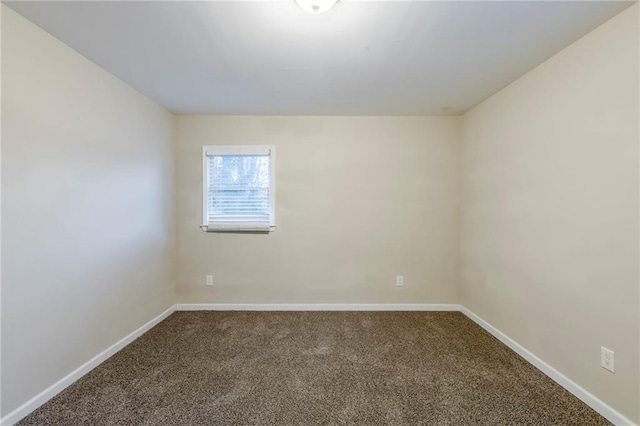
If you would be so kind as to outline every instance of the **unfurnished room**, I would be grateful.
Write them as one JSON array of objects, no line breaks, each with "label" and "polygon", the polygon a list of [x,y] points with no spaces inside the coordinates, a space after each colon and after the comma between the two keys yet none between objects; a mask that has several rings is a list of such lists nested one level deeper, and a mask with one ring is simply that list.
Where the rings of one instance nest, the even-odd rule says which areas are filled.
[{"label": "unfurnished room", "polygon": [[92,1],[1,1],[0,425],[483,425],[640,425],[640,9],[637,1],[406,1],[348,0]]}]

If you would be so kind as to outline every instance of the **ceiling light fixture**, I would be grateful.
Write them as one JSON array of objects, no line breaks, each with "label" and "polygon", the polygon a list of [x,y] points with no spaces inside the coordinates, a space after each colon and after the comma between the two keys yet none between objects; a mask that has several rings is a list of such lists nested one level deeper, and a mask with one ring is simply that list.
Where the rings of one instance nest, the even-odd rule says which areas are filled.
[{"label": "ceiling light fixture", "polygon": [[336,4],[338,0],[295,0],[299,7],[305,11],[312,14],[320,14],[325,12],[332,8]]}]

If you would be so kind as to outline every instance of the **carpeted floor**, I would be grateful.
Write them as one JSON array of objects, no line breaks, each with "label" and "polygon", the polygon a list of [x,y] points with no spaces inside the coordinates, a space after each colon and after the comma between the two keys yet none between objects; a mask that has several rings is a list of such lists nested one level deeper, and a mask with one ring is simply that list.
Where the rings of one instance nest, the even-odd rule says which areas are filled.
[{"label": "carpeted floor", "polygon": [[177,312],[24,419],[19,425],[313,425],[320,424],[409,425],[602,425],[608,422],[460,313],[452,312]]}]

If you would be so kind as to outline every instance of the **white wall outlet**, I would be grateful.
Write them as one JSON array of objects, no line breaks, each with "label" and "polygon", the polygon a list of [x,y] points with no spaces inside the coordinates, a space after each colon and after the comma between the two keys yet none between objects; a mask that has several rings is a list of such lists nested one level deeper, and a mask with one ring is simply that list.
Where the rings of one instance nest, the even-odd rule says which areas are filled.
[{"label": "white wall outlet", "polygon": [[396,276],[396,286],[401,287],[404,285],[404,280],[403,276]]},{"label": "white wall outlet", "polygon": [[604,347],[601,347],[601,366],[606,369],[612,372],[614,372],[615,366],[614,362],[615,360],[614,356],[614,352]]},{"label": "white wall outlet", "polygon": [[206,275],[206,286],[213,286],[213,276],[211,275]]}]

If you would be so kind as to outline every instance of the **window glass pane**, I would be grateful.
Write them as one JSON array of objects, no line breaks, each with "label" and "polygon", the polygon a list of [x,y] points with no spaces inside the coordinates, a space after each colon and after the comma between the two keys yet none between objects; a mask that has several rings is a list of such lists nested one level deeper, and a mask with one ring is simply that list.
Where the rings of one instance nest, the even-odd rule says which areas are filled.
[{"label": "window glass pane", "polygon": [[261,217],[268,218],[270,213],[269,176],[270,159],[267,155],[251,156],[216,155],[208,157],[208,215],[210,220],[222,217],[246,217],[257,218]]},{"label": "window glass pane", "polygon": [[215,187],[222,188],[226,187],[261,188],[268,188],[269,184],[269,156],[212,156],[209,162],[209,187]]}]

